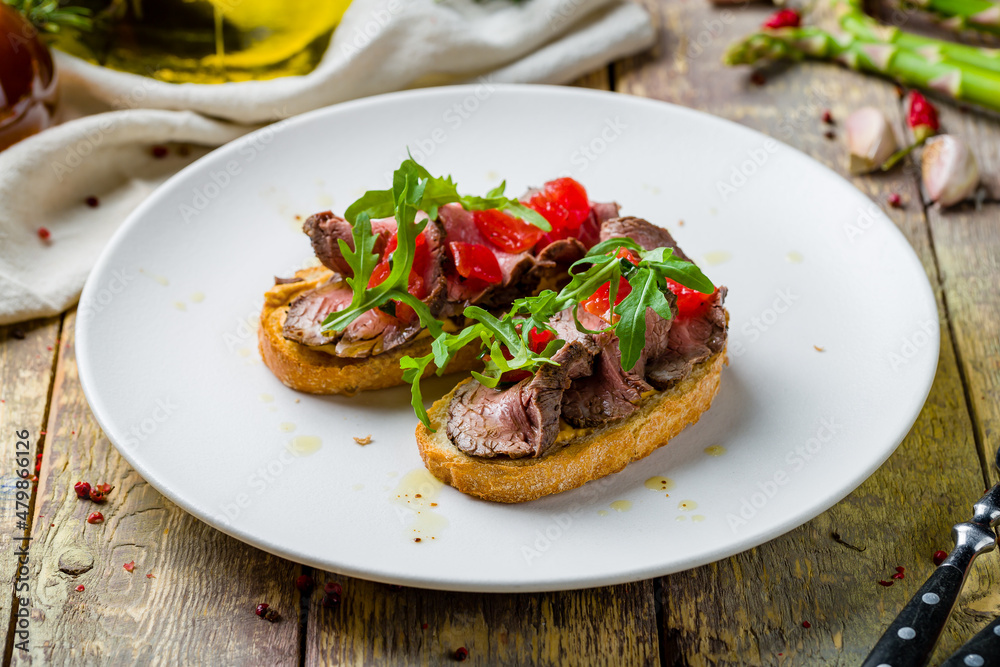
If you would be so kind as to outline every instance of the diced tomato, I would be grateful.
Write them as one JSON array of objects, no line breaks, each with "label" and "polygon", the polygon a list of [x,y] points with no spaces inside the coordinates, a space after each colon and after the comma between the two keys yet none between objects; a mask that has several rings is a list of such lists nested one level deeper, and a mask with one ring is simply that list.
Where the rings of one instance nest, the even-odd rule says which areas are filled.
[{"label": "diced tomato", "polygon": [[637,265],[641,262],[639,255],[633,251],[627,248],[622,247],[618,249],[615,257],[620,259],[625,258],[629,260],[633,265]]},{"label": "diced tomato", "polygon": [[571,178],[560,178],[546,183],[542,190],[535,193],[524,203],[543,216],[552,226],[552,231],[542,236],[537,245],[538,250],[555,241],[576,236],[583,222],[590,214],[590,204],[586,191],[581,184]]},{"label": "diced tomato", "polygon": [[476,227],[485,238],[502,250],[511,253],[519,253],[530,249],[545,233],[543,229],[496,209],[473,212],[473,217]]},{"label": "diced tomato", "polygon": [[486,245],[453,241],[448,244],[458,274],[464,278],[481,280],[490,284],[498,284],[502,282],[502,273],[496,256]]},{"label": "diced tomato", "polygon": [[[432,260],[425,236],[422,233],[416,237],[414,258],[408,283],[408,292],[419,299],[425,298],[427,293],[424,279],[424,275],[429,267]],[[391,256],[398,246],[398,239],[394,233],[388,242],[381,260],[374,270],[369,280],[368,287],[372,288],[382,283],[391,274]],[[404,306],[410,312],[414,312],[408,306]]]},{"label": "diced tomato", "polygon": [[375,268],[370,278],[368,285],[369,289],[381,284],[388,277],[391,272],[391,266],[389,262],[383,259]]},{"label": "diced tomato", "polygon": [[668,278],[667,282],[670,289],[677,298],[678,317],[684,319],[699,316],[707,312],[709,308],[709,304],[714,294],[703,294],[692,289],[684,286]]},{"label": "diced tomato", "polygon": [[[592,296],[580,303],[584,309],[592,314],[608,321],[608,317],[610,309],[610,282],[603,284]],[[618,290],[616,294],[615,305],[620,304],[628,295],[631,291],[631,286],[624,277],[619,277],[619,283]]]},{"label": "diced tomato", "polygon": [[537,354],[541,354],[545,348],[551,341],[555,340],[556,336],[554,332],[545,329],[540,330],[535,326],[529,331],[528,338],[529,346],[532,351]]}]

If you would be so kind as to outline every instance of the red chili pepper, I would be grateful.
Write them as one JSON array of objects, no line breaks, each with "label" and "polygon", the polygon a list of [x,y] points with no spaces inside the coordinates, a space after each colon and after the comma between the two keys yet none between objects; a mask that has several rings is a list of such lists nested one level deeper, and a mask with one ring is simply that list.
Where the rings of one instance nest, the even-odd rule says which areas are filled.
[{"label": "red chili pepper", "polygon": [[527,222],[498,210],[474,211],[473,217],[476,227],[487,240],[505,252],[514,253],[524,252],[534,246],[545,233],[545,231]]},{"label": "red chili pepper", "polygon": [[917,141],[921,142],[938,131],[940,127],[936,108],[918,91],[912,90],[909,94],[908,103],[909,109],[907,119],[908,126],[912,129]]},{"label": "red chili pepper", "polygon": [[786,27],[798,27],[801,23],[801,15],[795,10],[786,8],[778,11],[773,14],[762,24],[764,28],[775,29]]},{"label": "red chili pepper", "polygon": [[448,244],[458,274],[467,279],[477,279],[492,284],[502,283],[502,273],[496,256],[485,245],[453,241]]}]

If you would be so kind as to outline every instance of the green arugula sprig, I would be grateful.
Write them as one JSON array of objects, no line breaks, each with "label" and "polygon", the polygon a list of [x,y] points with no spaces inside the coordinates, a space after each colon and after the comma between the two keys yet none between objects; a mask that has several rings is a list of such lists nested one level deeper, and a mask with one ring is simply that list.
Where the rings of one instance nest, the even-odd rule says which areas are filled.
[{"label": "green arugula sprig", "polygon": [[[715,288],[696,265],[674,256],[671,248],[662,247],[647,251],[629,238],[615,238],[599,243],[570,268],[571,281],[558,293],[547,290],[536,296],[517,299],[506,314],[498,319],[481,308],[472,306],[465,309],[464,315],[475,322],[456,334],[436,334],[431,354],[419,358],[403,357],[400,364],[404,371],[404,381],[411,383],[411,402],[415,412],[426,427],[431,428],[429,417],[424,407],[420,381],[430,363],[434,363],[439,375],[460,349],[479,340],[488,358],[484,371],[472,375],[485,386],[495,387],[504,373],[513,370],[537,371],[543,364],[557,364],[551,358],[566,342],[558,338],[552,341],[539,354],[532,351],[529,337],[532,330],[556,332],[548,322],[558,313],[570,307],[578,330],[587,333],[614,332],[618,337],[622,368],[627,371],[634,368],[645,345],[646,324],[645,315],[648,307],[665,319],[672,319],[667,278],[704,294],[712,294]],[[605,284],[609,284],[610,325],[595,332],[585,328],[578,318],[578,307]],[[632,291],[616,306],[619,281],[623,276],[628,282]],[[640,257],[637,265],[616,255],[621,247],[630,250]]]},{"label": "green arugula sprig", "polygon": [[[345,211],[345,219],[351,224],[354,250],[342,239],[338,240],[341,253],[354,274],[346,280],[353,290],[352,301],[346,309],[329,314],[322,323],[322,331],[341,331],[363,314],[392,300],[400,301],[410,306],[417,314],[421,323],[434,337],[442,334],[441,323],[431,313],[427,306],[408,291],[409,277],[415,253],[416,239],[430,220],[437,219],[439,207],[457,202],[467,210],[499,209],[549,232],[552,226],[538,213],[517,200],[504,196],[505,182],[482,197],[460,195],[451,177],[435,177],[410,157],[394,172],[392,189],[368,191]],[[381,284],[368,288],[371,276],[380,259],[373,251],[376,238],[370,220],[394,216],[397,223],[397,249],[392,253],[390,274]],[[417,211],[424,211],[428,217],[416,222]]]}]

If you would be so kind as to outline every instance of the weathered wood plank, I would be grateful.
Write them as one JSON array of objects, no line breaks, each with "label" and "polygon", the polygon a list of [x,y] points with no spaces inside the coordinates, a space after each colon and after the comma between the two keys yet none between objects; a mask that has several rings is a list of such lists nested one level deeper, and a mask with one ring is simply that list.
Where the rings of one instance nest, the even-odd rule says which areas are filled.
[{"label": "weathered wood plank", "polygon": [[[18,489],[21,463],[28,462],[29,475],[33,475],[37,453],[44,444],[43,427],[60,327],[59,317],[0,327],[0,435],[0,539],[0,611],[0,627],[11,628],[11,614],[16,606],[13,600],[19,560],[14,553],[22,544],[13,538],[27,532],[19,526],[18,512],[24,510],[17,507],[18,491],[28,491],[30,496],[34,496],[34,484],[28,480],[29,489]],[[10,655],[18,636],[8,631],[4,655]],[[27,450],[17,445],[20,440],[29,442]],[[16,433],[28,431],[28,438],[21,439]]]},{"label": "weathered wood plank", "polygon": [[[66,316],[47,428],[46,450],[39,482],[33,543],[30,550],[31,652],[14,652],[13,663],[191,664],[298,664],[300,635],[298,622],[299,596],[294,585],[297,566],[240,543],[191,517],[161,496],[125,463],[95,423],[78,382],[73,333],[75,315]],[[72,485],[81,480],[115,485],[107,501],[100,506],[77,498]],[[285,619],[273,625],[253,615],[257,602],[269,602]],[[88,524],[85,517],[98,509],[106,517],[103,524]],[[129,574],[122,565],[134,560],[135,571]]]},{"label": "weathered wood plank", "polygon": [[[889,462],[851,496],[810,523],[759,548],[710,566],[667,578],[664,584],[664,646],[670,647],[665,663],[693,665],[783,664],[857,664],[933,566],[930,554],[950,545],[950,525],[961,519],[982,489],[982,476],[958,366],[942,309],[942,349],[936,382],[917,424]],[[902,124],[897,96],[889,83],[827,65],[810,63],[764,70],[765,85],[753,84],[747,69],[726,69],[718,63],[728,43],[756,28],[772,8],[764,7],[717,9],[700,0],[665,3],[649,0],[645,3],[664,29],[654,53],[628,61],[616,68],[617,89],[695,107],[741,122],[783,140],[843,173],[848,155],[838,128],[821,123],[822,110],[829,109],[841,121],[854,109],[870,104],[886,110],[901,132]],[[902,195],[904,210],[886,209],[918,253],[939,295],[937,268],[917,183],[912,170],[897,170],[887,175],[853,178],[855,184],[880,204],[893,192]],[[999,576],[995,561],[989,559],[974,571],[960,610],[947,629],[938,655],[946,655],[981,626],[985,620],[969,612],[978,594]],[[898,565],[906,568],[906,578],[887,588],[877,581],[889,580]],[[859,553],[830,539],[833,531],[866,549]]]},{"label": "weathered wood plank", "polygon": [[[1000,204],[995,203],[1000,195],[1000,127],[995,120],[973,113],[963,113],[950,106],[939,105],[943,131],[961,137],[969,144],[979,163],[983,184],[993,202],[978,208],[967,204],[944,210],[932,206],[928,211],[942,283],[976,424],[984,462],[991,465],[1000,442],[1000,300],[995,284],[1000,271]],[[998,480],[996,472],[988,465],[990,480]],[[1000,602],[995,611],[1000,612]]]},{"label": "weathered wood plank", "polygon": [[[344,602],[338,610],[323,610],[320,604],[321,592],[312,597],[306,650],[307,664],[392,664],[425,665],[451,662],[455,650],[463,646],[469,650],[472,664],[507,665],[531,664],[548,665],[652,665],[659,661],[652,581],[621,586],[560,593],[529,595],[491,595],[459,594],[411,589],[394,590],[390,587],[356,579],[338,578],[344,589]],[[610,78],[606,69],[579,80],[576,85],[607,90]],[[319,573],[319,588],[331,574]]]},{"label": "weathered wood plank", "polygon": [[[365,581],[318,573],[318,592],[312,597],[306,655],[308,664],[368,665],[383,664],[427,665],[449,664],[460,647],[468,649],[470,664],[495,665],[656,665],[659,661],[651,582],[560,593],[509,595],[454,593],[406,588],[400,589]],[[343,597],[339,609],[324,609],[321,604],[323,584],[331,580],[342,583]]]}]

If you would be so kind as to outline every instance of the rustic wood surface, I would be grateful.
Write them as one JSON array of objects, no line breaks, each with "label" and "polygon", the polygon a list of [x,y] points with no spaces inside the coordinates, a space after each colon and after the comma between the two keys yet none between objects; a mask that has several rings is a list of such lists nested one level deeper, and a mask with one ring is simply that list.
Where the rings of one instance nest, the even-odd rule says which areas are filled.
[{"label": "rustic wood surface", "polygon": [[[394,587],[312,571],[237,542],[189,516],[146,484],[119,456],[91,416],[75,371],[73,315],[0,328],[0,477],[2,483],[0,579],[10,586],[0,601],[0,622],[8,625],[3,663],[124,664],[448,664],[459,646],[468,648],[470,664],[761,665],[857,665],[889,622],[932,569],[931,554],[951,544],[950,527],[997,475],[990,465],[1000,440],[1000,202],[1000,126],[996,119],[941,103],[943,125],[972,144],[984,174],[985,202],[945,211],[926,205],[912,164],[882,176],[851,179],[878,204],[900,193],[904,208],[883,207],[916,249],[939,299],[941,351],[935,383],[916,424],[891,459],[848,498],[802,527],[755,549],[711,565],[657,580],[583,591],[530,595],[455,594]],[[766,84],[753,84],[748,69],[724,69],[718,61],[728,43],[757,27],[770,8],[752,4],[715,8],[701,0],[642,0],[660,27],[659,43],[649,54],[619,62],[577,84],[655,98],[710,112],[770,134],[845,174],[846,153],[839,124],[829,128],[819,120],[825,108],[838,120],[866,103],[886,110],[903,134],[902,107],[893,84],[836,68],[813,63],[762,69]],[[17,528],[15,431],[29,430],[31,473],[38,453],[42,454],[37,486],[32,489],[29,561],[31,635],[29,652],[16,649]],[[993,553],[978,562],[933,661],[937,663],[1000,611],[1000,564]],[[101,508],[104,524],[87,524],[93,504],[78,501],[71,487],[81,478],[116,486]],[[278,624],[265,623],[253,615],[254,604],[266,599],[285,616]],[[331,580],[344,588],[339,609],[322,608],[322,586]],[[319,591],[301,597],[293,582],[303,572],[315,577]],[[897,566],[905,567],[906,577],[884,588]]]}]

